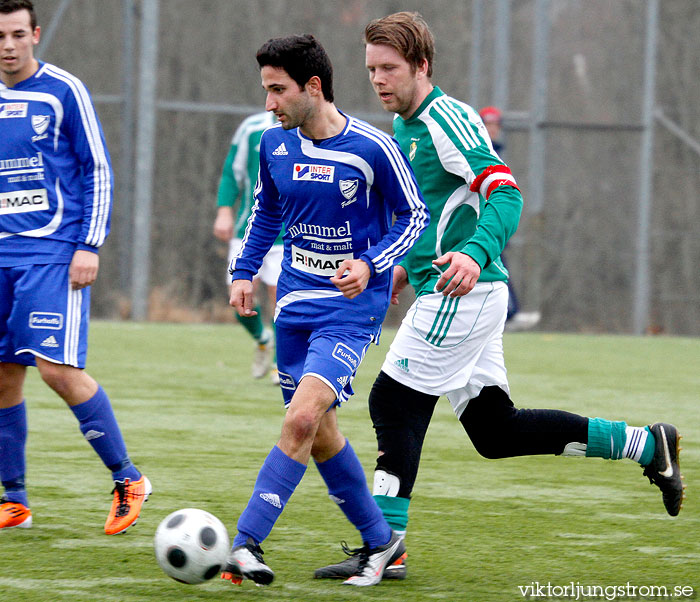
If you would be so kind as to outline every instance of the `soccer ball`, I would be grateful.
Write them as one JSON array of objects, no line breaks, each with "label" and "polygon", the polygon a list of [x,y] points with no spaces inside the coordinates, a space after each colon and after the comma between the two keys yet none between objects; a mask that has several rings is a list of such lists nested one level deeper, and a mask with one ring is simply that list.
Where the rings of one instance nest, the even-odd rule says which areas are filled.
[{"label": "soccer ball", "polygon": [[223,523],[213,515],[203,510],[192,508],[185,508],[171,513],[161,522],[156,531],[154,541],[155,553],[158,563],[165,573],[177,581],[188,584],[197,584],[213,578],[225,564],[230,545],[228,533]]}]

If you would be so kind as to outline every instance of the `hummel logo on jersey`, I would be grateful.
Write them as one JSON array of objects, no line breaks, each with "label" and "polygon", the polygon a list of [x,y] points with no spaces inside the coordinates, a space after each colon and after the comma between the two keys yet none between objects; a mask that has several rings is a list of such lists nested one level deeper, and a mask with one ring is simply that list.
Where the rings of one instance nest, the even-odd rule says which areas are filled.
[{"label": "hummel logo on jersey", "polygon": [[51,335],[45,339],[44,340],[40,345],[43,347],[50,347],[55,348],[59,347],[59,345],[57,341],[53,335]]},{"label": "hummel logo on jersey", "polygon": [[337,382],[343,387],[347,386],[349,378],[348,376],[343,376],[338,378],[337,377]]},{"label": "hummel logo on jersey", "polygon": [[277,156],[284,156],[288,155],[288,151],[287,150],[284,142],[283,142],[273,151],[272,155]]},{"label": "hummel logo on jersey", "polygon": [[409,373],[408,360],[407,358],[401,358],[403,359],[396,360],[394,363],[397,367],[407,373]]},{"label": "hummel logo on jersey", "polygon": [[282,504],[280,499],[277,494],[269,493],[261,493],[260,496],[261,499],[277,508],[282,509]]},{"label": "hummel logo on jersey", "polygon": [[332,501],[339,505],[345,503],[345,500],[336,496],[332,494],[330,494],[329,497]]},{"label": "hummel logo on jersey", "polygon": [[84,438],[88,441],[89,441],[102,437],[106,433],[92,429],[90,430],[84,434]]}]

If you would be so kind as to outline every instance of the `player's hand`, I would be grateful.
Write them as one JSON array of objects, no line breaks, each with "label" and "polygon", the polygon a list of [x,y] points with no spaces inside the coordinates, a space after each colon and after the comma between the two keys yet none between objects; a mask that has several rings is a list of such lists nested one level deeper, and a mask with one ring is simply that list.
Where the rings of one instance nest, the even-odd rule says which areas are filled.
[{"label": "player's hand", "polygon": [[230,305],[234,307],[240,316],[245,317],[251,317],[257,315],[257,312],[253,310],[254,302],[254,294],[253,285],[250,280],[238,279],[233,281],[230,291]]},{"label": "player's hand", "polygon": [[399,295],[403,289],[407,286],[408,282],[407,272],[402,266],[396,265],[393,269],[392,282],[391,305],[399,305]]},{"label": "player's hand", "polygon": [[342,262],[338,268],[335,276],[330,279],[333,284],[342,292],[343,296],[349,299],[353,299],[363,292],[366,287],[371,275],[370,268],[364,260],[358,259],[349,259]]},{"label": "player's hand", "polygon": [[99,255],[90,251],[82,250],[76,250],[73,256],[69,269],[69,277],[72,290],[82,289],[93,284],[97,277],[99,266]]},{"label": "player's hand", "polygon": [[465,295],[471,291],[475,285],[481,273],[481,267],[469,256],[460,252],[448,252],[434,260],[432,263],[437,266],[442,266],[450,263],[449,267],[444,271],[436,285],[435,290],[446,296],[453,298]]},{"label": "player's hand", "polygon": [[216,217],[213,228],[213,233],[216,238],[225,242],[230,241],[233,236],[233,228],[234,224],[232,208],[227,206],[223,206],[218,208]]}]

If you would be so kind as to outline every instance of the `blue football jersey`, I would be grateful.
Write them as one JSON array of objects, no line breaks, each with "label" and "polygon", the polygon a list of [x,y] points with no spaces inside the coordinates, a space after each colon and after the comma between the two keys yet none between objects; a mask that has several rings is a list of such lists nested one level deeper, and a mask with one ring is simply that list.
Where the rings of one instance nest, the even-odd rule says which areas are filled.
[{"label": "blue football jersey", "polygon": [[[298,128],[285,130],[278,124],[267,129],[261,139],[260,171],[255,193],[256,200],[239,255],[231,264],[232,279],[250,279],[257,271],[265,254],[284,225],[284,257],[277,290],[276,320],[283,324],[327,324],[332,320],[364,327],[380,326],[389,304],[392,281],[392,266],[406,254],[429,222],[429,215],[408,162],[396,142],[384,132],[360,120],[346,115],[347,121],[342,132],[330,139],[312,140],[304,136]],[[361,258],[370,265],[372,275],[365,291],[354,299],[346,299],[330,280],[343,260]]]},{"label": "blue football jersey", "polygon": [[0,268],[31,263],[69,263],[76,249],[84,249],[96,252],[103,243],[109,231],[112,200],[112,169],[102,130],[86,87],[76,77],[50,64],[40,62],[38,72],[10,89],[0,82],[0,223]]}]

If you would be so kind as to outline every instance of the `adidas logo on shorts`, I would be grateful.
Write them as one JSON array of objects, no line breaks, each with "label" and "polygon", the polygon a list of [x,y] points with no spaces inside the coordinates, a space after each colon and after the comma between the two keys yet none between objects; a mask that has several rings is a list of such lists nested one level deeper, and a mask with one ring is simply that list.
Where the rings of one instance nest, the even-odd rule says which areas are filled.
[{"label": "adidas logo on shorts", "polygon": [[407,373],[411,372],[410,371],[408,365],[408,361],[410,361],[406,358],[401,358],[403,359],[396,360],[394,363],[397,367]]},{"label": "adidas logo on shorts", "polygon": [[284,156],[288,155],[288,150],[287,152],[285,144],[283,141],[272,153],[272,155],[277,156]]},{"label": "adidas logo on shorts", "polygon": [[59,347],[59,345],[57,341],[53,335],[50,335],[50,336],[43,340],[40,345],[43,347],[50,347],[55,348]]}]

